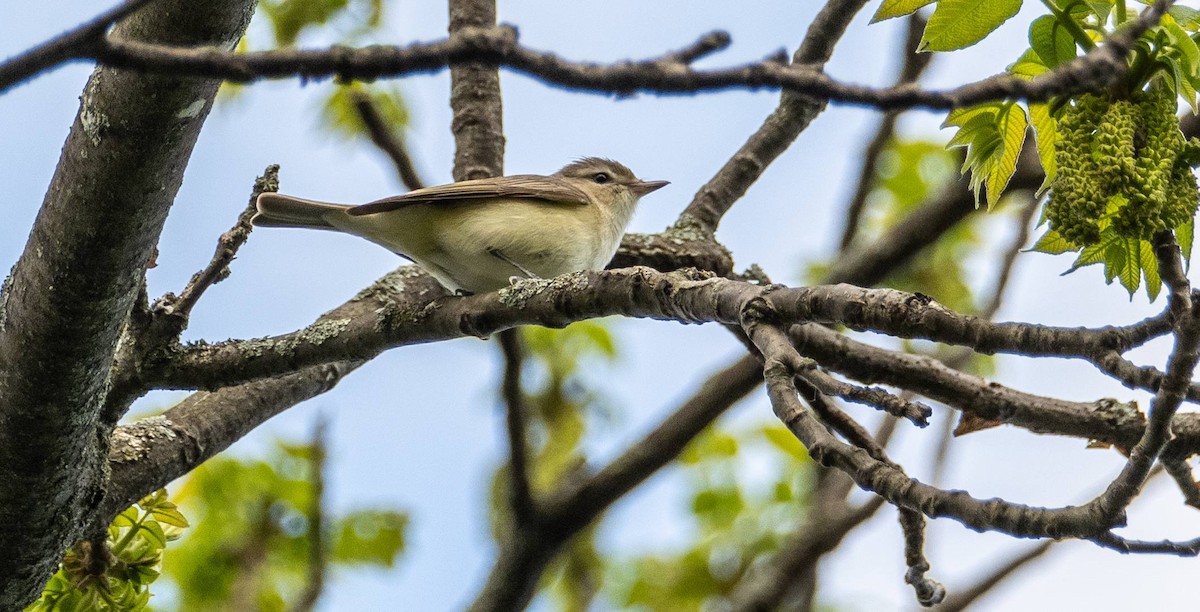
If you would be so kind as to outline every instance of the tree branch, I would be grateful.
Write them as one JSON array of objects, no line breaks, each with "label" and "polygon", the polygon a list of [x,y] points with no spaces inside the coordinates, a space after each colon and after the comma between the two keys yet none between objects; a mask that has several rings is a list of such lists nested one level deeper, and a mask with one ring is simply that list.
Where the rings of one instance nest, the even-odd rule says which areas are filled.
[{"label": "tree branch", "polygon": [[[755,377],[744,375],[746,370],[759,371],[757,361],[751,359],[738,362],[709,380],[682,406],[645,437],[595,474],[581,481],[572,481],[549,496],[541,506],[541,520],[523,531],[520,538],[504,545],[484,587],[472,606],[472,610],[515,609],[528,602],[546,564],[572,536],[594,521],[612,504],[677,456],[693,438],[757,385]],[[742,382],[735,386],[722,382],[725,374],[729,380]]]},{"label": "tree branch", "polygon": [[[451,130],[455,138],[455,154],[453,176],[455,181],[495,177],[503,175],[505,138],[503,128],[499,75],[497,67],[480,62],[468,62],[452,65],[450,102],[453,114]],[[473,37],[475,32],[505,32],[504,28],[496,29],[496,0],[449,0],[449,18],[450,41]],[[515,31],[502,35],[515,44]]]},{"label": "tree branch", "polygon": [[[447,40],[400,47],[337,48],[321,51],[285,50],[238,54],[211,49],[183,49],[167,46],[108,40],[78,47],[69,56],[58,61],[91,59],[106,65],[149,72],[216,78],[239,82],[293,76],[314,79],[324,77],[365,80],[429,72],[461,64],[504,65],[540,80],[577,90],[627,95],[639,91],[659,93],[689,93],[737,88],[778,88],[814,98],[895,110],[920,106],[944,109],[965,107],[987,101],[1017,99],[1038,102],[1064,95],[1101,89],[1119,79],[1127,70],[1125,59],[1136,37],[1155,24],[1170,3],[1161,0],[1086,55],[1030,80],[1002,74],[945,91],[925,91],[912,84],[880,89],[839,82],[803,64],[820,62],[819,53],[812,54],[815,60],[788,67],[776,55],[762,62],[718,70],[694,70],[657,61],[627,62],[609,66],[569,62],[549,53],[531,50],[517,44],[514,27],[462,29]],[[7,69],[22,80],[30,76],[28,69]],[[15,79],[0,81],[0,91],[14,84]],[[814,48],[826,40],[814,39]]]},{"label": "tree branch", "polygon": [[83,54],[85,49],[97,44],[114,24],[133,14],[155,0],[127,0],[127,1],[103,13],[92,20],[0,63],[0,91],[19,85],[41,73],[52,69]]},{"label": "tree branch", "polygon": [[[675,223],[677,229],[696,227],[705,235],[713,235],[722,217],[745,193],[775,159],[784,152],[825,107],[825,100],[803,96],[788,90],[782,94],[779,105],[747,141],[697,193]],[[809,27],[803,42],[793,57],[793,66],[817,75],[831,55],[835,44],[841,38],[853,17],[865,4],[865,0],[829,0]]]},{"label": "tree branch", "polygon": [[1167,419],[1182,398],[1181,373],[1196,364],[1197,317],[1189,313],[1188,324],[1181,326],[1177,346],[1170,360],[1170,384],[1164,383],[1151,409],[1151,421],[1122,472],[1101,495],[1086,504],[1061,508],[1035,508],[995,499],[986,501],[975,499],[961,491],[942,491],[908,478],[902,471],[862,450],[851,447],[837,440],[799,403],[793,379],[798,368],[799,358],[785,335],[776,328],[757,319],[748,320],[748,333],[766,358],[765,376],[772,404],[779,418],[805,445],[811,456],[823,465],[833,465],[851,475],[861,487],[879,494],[895,505],[919,511],[931,517],[950,517],[973,529],[999,531],[1022,537],[1072,537],[1112,543],[1115,537],[1107,530],[1124,523],[1124,510],[1144,480],[1149,465],[1165,444],[1166,425],[1155,424]]},{"label": "tree branch", "polygon": [[270,418],[299,403],[328,391],[363,362],[343,362],[306,368],[294,373],[226,388],[213,392],[199,392],[191,395],[159,416],[142,419],[114,429],[109,454],[110,485],[94,519],[96,524],[107,525],[119,513],[141,498],[173,481],[222,451]]},{"label": "tree branch", "polygon": [[751,612],[776,609],[791,587],[796,576],[804,575],[825,554],[835,549],[849,532],[875,515],[885,502],[882,498],[875,497],[858,508],[847,508],[835,516],[825,517],[823,521],[806,523],[788,538],[770,562],[742,582],[730,596],[729,609],[736,612]]},{"label": "tree branch", "polygon": [[163,355],[136,373],[142,385],[158,388],[213,388],[286,372],[305,366],[342,360],[370,358],[386,348],[468,336],[484,337],[506,328],[529,323],[559,328],[573,321],[616,314],[633,317],[736,324],[744,302],[761,296],[787,321],[843,325],[905,338],[967,346],[982,353],[1009,352],[1031,356],[1084,357],[1116,347],[1125,351],[1153,336],[1160,327],[1156,321],[1126,327],[1068,328],[1019,323],[996,323],[955,313],[924,296],[888,289],[865,289],[848,285],[785,288],[778,286],[762,287],[689,269],[663,274],[645,267],[598,272],[584,271],[549,279],[524,280],[494,293],[429,301],[436,293],[396,295],[394,307],[378,310],[350,307],[325,315],[303,330],[275,337],[194,344]]}]

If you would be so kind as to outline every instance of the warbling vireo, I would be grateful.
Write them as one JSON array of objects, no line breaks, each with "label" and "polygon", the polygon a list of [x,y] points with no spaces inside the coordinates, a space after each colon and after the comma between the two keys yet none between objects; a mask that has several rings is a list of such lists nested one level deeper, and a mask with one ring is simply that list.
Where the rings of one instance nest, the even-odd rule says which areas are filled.
[{"label": "warbling vireo", "polygon": [[664,181],[641,181],[621,163],[601,158],[585,158],[569,164],[550,176],[520,175],[466,181],[422,189],[357,206],[304,200],[276,193],[260,194],[252,224],[264,227],[299,227],[339,231],[363,237],[415,262],[453,292],[486,292],[507,286],[513,278],[549,278],[572,271],[601,269],[613,258],[639,198],[668,184]]}]

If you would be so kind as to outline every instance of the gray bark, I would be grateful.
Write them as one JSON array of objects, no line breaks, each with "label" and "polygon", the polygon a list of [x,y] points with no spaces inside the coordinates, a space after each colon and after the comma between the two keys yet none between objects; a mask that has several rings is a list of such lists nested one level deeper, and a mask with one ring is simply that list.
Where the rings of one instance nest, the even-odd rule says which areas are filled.
[{"label": "gray bark", "polygon": [[[109,370],[120,335],[200,129],[220,83],[211,80],[147,75],[99,67],[89,80],[53,178],[24,251],[0,293],[0,525],[0,609],[19,608],[36,598],[66,549],[83,536],[88,519],[103,497],[106,475],[108,438],[113,424],[101,415]],[[111,36],[172,45],[216,44],[231,49],[249,22],[254,0],[226,0],[202,3],[164,0],[139,11],[116,28]]]}]

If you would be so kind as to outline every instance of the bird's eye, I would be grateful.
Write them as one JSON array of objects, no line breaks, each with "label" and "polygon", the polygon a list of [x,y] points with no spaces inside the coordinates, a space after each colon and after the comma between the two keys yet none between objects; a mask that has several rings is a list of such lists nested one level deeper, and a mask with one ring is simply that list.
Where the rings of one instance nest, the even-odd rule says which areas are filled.
[{"label": "bird's eye", "polygon": [[593,179],[595,183],[600,184],[605,184],[611,181],[611,177],[606,172],[600,172],[593,175]]}]

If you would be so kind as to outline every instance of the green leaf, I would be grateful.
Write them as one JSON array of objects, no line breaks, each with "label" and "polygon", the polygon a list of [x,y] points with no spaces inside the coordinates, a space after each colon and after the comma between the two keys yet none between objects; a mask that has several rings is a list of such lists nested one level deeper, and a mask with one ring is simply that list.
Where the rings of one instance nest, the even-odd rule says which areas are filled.
[{"label": "green leaf", "polygon": [[1171,41],[1173,47],[1181,53],[1185,61],[1183,66],[1188,74],[1194,74],[1200,66],[1200,48],[1185,30],[1171,17],[1165,16],[1160,23],[1160,28],[1166,32]]},{"label": "green leaf", "polygon": [[151,511],[152,516],[159,522],[176,527],[184,528],[190,526],[185,516],[175,508],[159,508]]},{"label": "green leaf", "polygon": [[995,205],[1012,175],[1023,144],[1028,122],[1024,109],[1012,102],[1003,103],[991,102],[948,114],[943,126],[960,126],[958,132],[949,140],[948,147],[968,147],[961,168],[961,173],[971,172],[970,186],[975,195],[977,206],[983,189],[986,183],[986,197],[989,209]]},{"label": "green leaf", "polygon": [[696,464],[706,459],[715,458],[728,458],[737,455],[739,445],[737,439],[731,434],[714,429],[708,431],[694,439],[685,449],[681,456],[681,461],[686,464]]},{"label": "green leaf", "polygon": [[918,47],[918,51],[952,51],[970,46],[980,41],[1019,11],[1022,0],[941,0],[930,18]]},{"label": "green leaf", "polygon": [[141,533],[146,539],[150,543],[157,548],[161,549],[165,547],[167,543],[167,538],[161,526],[157,521],[151,520],[145,520],[141,526]]},{"label": "green leaf", "polygon": [[1064,275],[1075,271],[1083,267],[1104,262],[1106,258],[1107,243],[1102,242],[1085,247],[1080,253],[1070,269],[1063,273]]},{"label": "green leaf", "polygon": [[997,121],[995,112],[989,112],[976,114],[963,124],[953,137],[947,143],[946,148],[978,146],[984,144],[989,140],[998,137],[996,127]]},{"label": "green leaf", "polygon": [[1029,115],[1034,128],[1035,142],[1041,164],[1045,173],[1045,178],[1037,190],[1039,194],[1049,187],[1057,173],[1055,154],[1055,146],[1058,140],[1057,123],[1050,111],[1049,105],[1042,103],[1034,103],[1029,105]]},{"label": "green leaf", "polygon": [[730,525],[745,506],[745,501],[739,489],[734,486],[702,490],[694,496],[692,504],[692,512],[697,516],[716,526],[721,527]]},{"label": "green leaf", "polygon": [[990,164],[987,179],[987,203],[989,211],[998,203],[1003,192],[1015,170],[1018,158],[1023,145],[1028,124],[1024,108],[1017,104],[1013,103],[1008,105],[1006,112],[998,116],[998,125],[1002,143],[998,151],[993,155],[994,163]]},{"label": "green leaf", "polygon": [[1197,94],[1194,84],[1194,79],[1190,73],[1185,72],[1185,68],[1171,56],[1162,57],[1170,69],[1175,92],[1186,100],[1193,113],[1198,111],[1197,102]]},{"label": "green leaf", "polygon": [[1032,49],[1047,67],[1052,68],[1073,59],[1076,55],[1076,45],[1070,33],[1054,15],[1045,15],[1034,20],[1030,27],[1029,38]]},{"label": "green leaf", "polygon": [[893,18],[911,14],[920,8],[929,4],[937,0],[884,0],[881,5],[872,18],[870,23],[874,23]]},{"label": "green leaf", "polygon": [[131,527],[137,524],[140,514],[136,506],[131,506],[120,513],[113,521],[113,525],[124,528]]},{"label": "green leaf", "polygon": [[1137,239],[1122,239],[1111,243],[1107,251],[1106,268],[1106,276],[1119,278],[1122,285],[1129,293],[1131,297],[1140,286],[1142,274],[1142,252],[1140,248],[1141,241]]},{"label": "green leaf", "polygon": [[334,529],[333,555],[335,560],[343,563],[366,564],[390,568],[404,548],[406,540],[405,536],[409,520],[407,515],[399,512],[375,510],[354,511],[339,522]]},{"label": "green leaf", "polygon": [[950,111],[941,126],[942,128],[953,126],[964,126],[978,115],[990,113],[994,115],[999,108],[1000,103],[994,102],[989,102],[973,106],[956,108]]},{"label": "green leaf", "polygon": [[1072,243],[1053,230],[1049,230],[1028,250],[1055,255],[1074,251],[1078,248]]},{"label": "green leaf", "polygon": [[592,321],[580,321],[570,326],[570,328],[585,335],[598,350],[605,356],[611,359],[617,357],[617,348],[611,331],[605,325]]},{"label": "green leaf", "polygon": [[1049,69],[1037,54],[1031,50],[1027,50],[1018,61],[1009,66],[1006,70],[1013,75],[1028,80],[1032,79],[1049,71]]},{"label": "green leaf", "polygon": [[1193,217],[1174,229],[1177,243],[1179,244],[1182,252],[1183,261],[1186,269],[1190,267],[1190,261],[1194,239],[1195,218]]},{"label": "green leaf", "polygon": [[1168,14],[1183,27],[1194,29],[1200,28],[1200,10],[1177,4],[1168,9]]},{"label": "green leaf", "polygon": [[1182,27],[1173,19],[1168,16],[1162,19],[1161,29],[1166,32],[1171,41],[1166,53],[1159,57],[1169,66],[1175,91],[1179,95],[1183,97],[1194,113],[1198,111],[1196,85],[1200,76],[1200,47]]},{"label": "green leaf", "polygon": [[761,428],[761,432],[766,439],[773,445],[795,459],[801,461],[808,461],[808,456],[807,451],[795,436],[785,427],[781,425],[766,425]]},{"label": "green leaf", "polygon": [[965,173],[971,169],[975,179],[982,181],[987,172],[987,167],[992,161],[992,156],[1000,147],[1003,141],[1000,133],[996,129],[986,131],[981,130],[968,148],[961,171]]},{"label": "green leaf", "polygon": [[1143,275],[1146,282],[1146,291],[1149,301],[1155,301],[1161,290],[1162,282],[1158,272],[1158,262],[1154,252],[1153,244],[1150,241],[1140,240],[1140,257]]},{"label": "green leaf", "polygon": [[280,0],[261,4],[264,13],[271,23],[277,44],[281,46],[293,46],[301,31],[310,26],[326,23],[348,6],[349,0]]}]

